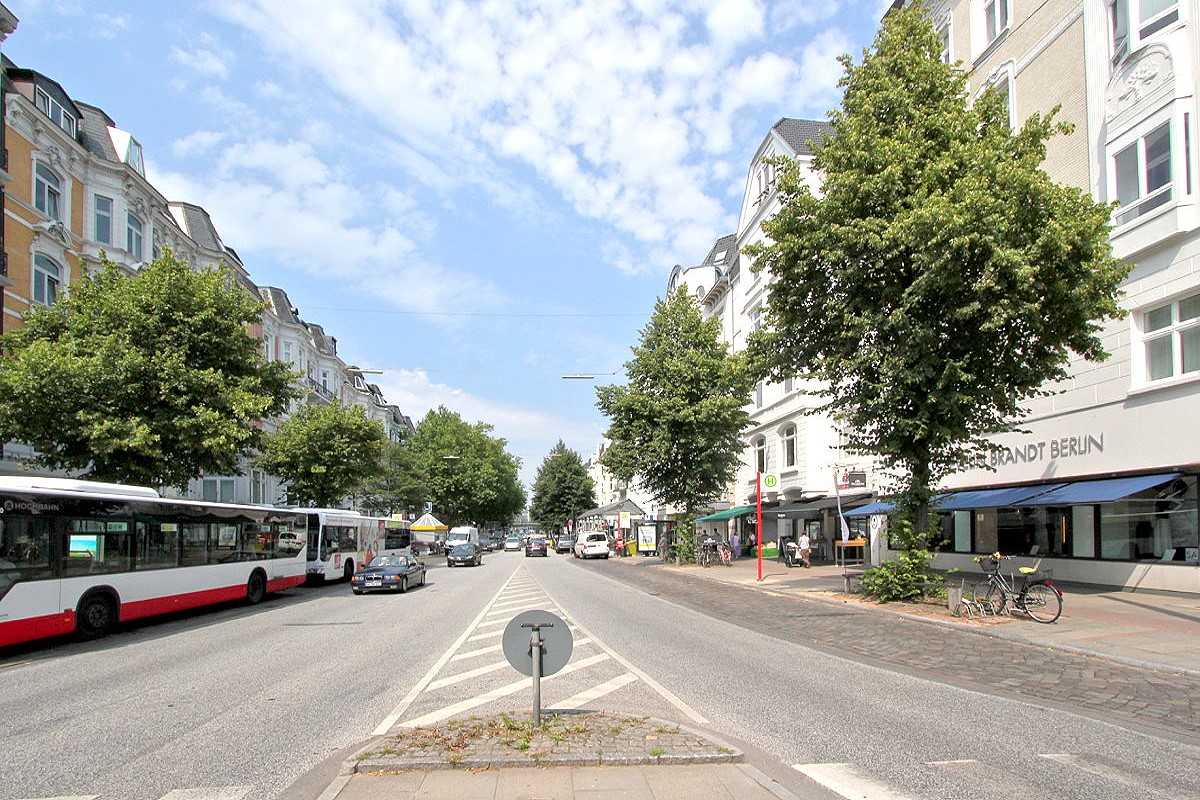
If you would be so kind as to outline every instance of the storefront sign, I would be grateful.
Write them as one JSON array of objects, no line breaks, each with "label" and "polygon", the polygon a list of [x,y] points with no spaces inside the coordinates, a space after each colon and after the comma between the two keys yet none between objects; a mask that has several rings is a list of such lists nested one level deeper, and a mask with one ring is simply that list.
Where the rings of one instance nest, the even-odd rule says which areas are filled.
[{"label": "storefront sign", "polygon": [[838,474],[836,488],[840,490],[843,489],[858,489],[867,487],[867,473],[864,471],[843,471]]},{"label": "storefront sign", "polygon": [[1016,447],[1007,447],[990,453],[990,462],[993,467],[1057,460],[1104,453],[1104,433],[1096,435],[1087,434],[1042,441]]}]

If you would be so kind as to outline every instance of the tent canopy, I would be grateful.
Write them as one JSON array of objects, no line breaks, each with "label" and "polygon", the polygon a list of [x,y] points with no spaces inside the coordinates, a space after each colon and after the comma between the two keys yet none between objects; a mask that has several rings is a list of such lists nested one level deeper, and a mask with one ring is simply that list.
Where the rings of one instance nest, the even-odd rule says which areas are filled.
[{"label": "tent canopy", "polygon": [[411,530],[416,531],[427,531],[446,530],[449,528],[438,520],[430,513],[425,513],[411,525]]}]

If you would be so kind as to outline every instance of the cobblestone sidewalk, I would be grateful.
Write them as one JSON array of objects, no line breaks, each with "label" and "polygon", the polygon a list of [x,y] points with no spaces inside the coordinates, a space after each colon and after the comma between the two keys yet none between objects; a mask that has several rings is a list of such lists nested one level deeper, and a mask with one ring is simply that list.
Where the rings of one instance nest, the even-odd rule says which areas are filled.
[{"label": "cobblestone sidewalk", "polygon": [[503,767],[668,764],[703,764],[741,762],[745,756],[740,750],[692,729],[650,717],[637,717],[597,712],[544,715],[540,729],[533,726],[531,715],[502,715],[448,721],[436,726],[397,730],[374,741],[354,757],[354,771],[360,774],[413,770],[482,769]]}]

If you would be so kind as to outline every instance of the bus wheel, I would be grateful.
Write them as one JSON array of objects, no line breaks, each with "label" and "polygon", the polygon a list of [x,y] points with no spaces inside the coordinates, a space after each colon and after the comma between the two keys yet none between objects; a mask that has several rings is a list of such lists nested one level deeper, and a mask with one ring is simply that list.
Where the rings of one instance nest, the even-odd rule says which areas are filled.
[{"label": "bus wheel", "polygon": [[116,620],[116,614],[113,600],[108,595],[101,593],[95,593],[85,597],[80,603],[76,611],[76,634],[78,638],[85,641],[95,639],[105,635],[110,631]]},{"label": "bus wheel", "polygon": [[348,582],[349,582],[354,572],[354,566],[353,561],[345,561],[343,572],[343,579]]},{"label": "bus wheel", "polygon": [[247,600],[251,605],[256,604],[262,601],[266,592],[266,580],[261,572],[255,571],[250,576],[247,583]]}]

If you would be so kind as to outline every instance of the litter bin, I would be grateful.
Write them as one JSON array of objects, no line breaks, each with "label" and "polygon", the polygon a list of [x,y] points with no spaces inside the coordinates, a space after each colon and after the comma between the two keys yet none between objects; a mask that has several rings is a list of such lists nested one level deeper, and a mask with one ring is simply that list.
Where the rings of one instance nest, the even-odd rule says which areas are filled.
[{"label": "litter bin", "polygon": [[627,551],[629,556],[633,556],[637,555],[638,551],[638,544],[636,538],[632,538],[627,541],[626,546]]}]

